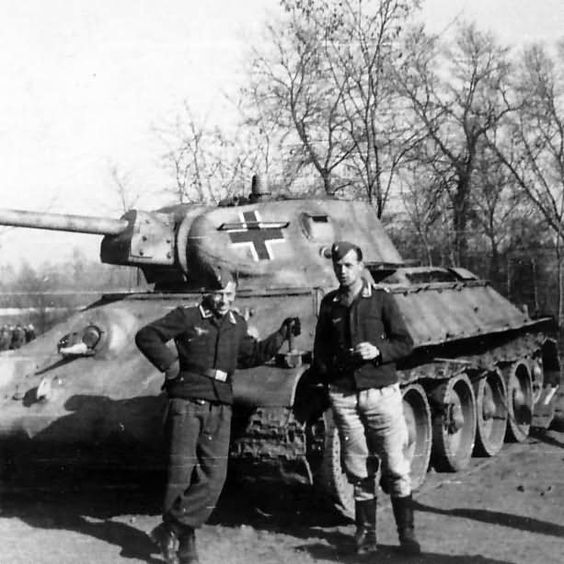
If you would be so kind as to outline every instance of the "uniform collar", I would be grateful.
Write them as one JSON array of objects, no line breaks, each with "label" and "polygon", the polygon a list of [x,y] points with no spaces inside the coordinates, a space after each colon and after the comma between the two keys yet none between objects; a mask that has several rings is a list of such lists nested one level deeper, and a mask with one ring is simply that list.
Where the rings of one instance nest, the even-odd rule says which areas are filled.
[{"label": "uniform collar", "polygon": [[[201,303],[198,307],[199,310],[202,318],[205,319],[212,318],[213,316],[213,312],[206,308],[205,309]],[[236,325],[237,322],[233,311],[229,310],[226,315],[226,316],[231,324]]]},{"label": "uniform collar", "polygon": [[[357,297],[359,296],[362,298],[372,298],[372,285],[367,281],[363,279],[363,285]],[[339,288],[333,298],[333,303],[340,303],[344,301],[344,292]]]},{"label": "uniform collar", "polygon": [[360,294],[362,298],[371,298],[372,296],[372,285],[368,282],[365,279],[363,287]]},{"label": "uniform collar", "polygon": [[209,310],[206,307],[205,309],[201,303],[198,307],[199,310],[202,318],[205,319],[209,318],[213,316],[213,313]]}]

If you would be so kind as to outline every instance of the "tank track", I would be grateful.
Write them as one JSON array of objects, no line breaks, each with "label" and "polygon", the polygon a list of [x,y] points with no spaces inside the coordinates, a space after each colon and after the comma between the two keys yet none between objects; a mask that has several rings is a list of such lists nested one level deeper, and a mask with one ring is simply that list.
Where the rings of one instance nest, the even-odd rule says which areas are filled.
[{"label": "tank track", "polygon": [[230,456],[238,474],[248,480],[282,481],[284,483],[312,483],[312,476],[306,458],[306,426],[298,421],[290,407],[274,407],[254,409],[248,417],[243,434],[234,438],[231,443]]}]

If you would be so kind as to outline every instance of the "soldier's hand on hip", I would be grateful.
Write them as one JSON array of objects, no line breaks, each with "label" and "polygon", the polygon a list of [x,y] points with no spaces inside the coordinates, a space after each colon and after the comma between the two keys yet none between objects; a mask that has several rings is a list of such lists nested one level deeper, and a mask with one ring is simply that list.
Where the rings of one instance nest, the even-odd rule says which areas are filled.
[{"label": "soldier's hand on hip", "polygon": [[165,380],[168,381],[172,380],[178,377],[180,370],[179,362],[180,361],[176,360],[164,371],[165,376]]},{"label": "soldier's hand on hip", "polygon": [[381,354],[379,349],[374,345],[368,342],[362,342],[357,344],[354,348],[354,353],[359,356],[364,360],[372,360],[376,358]]}]

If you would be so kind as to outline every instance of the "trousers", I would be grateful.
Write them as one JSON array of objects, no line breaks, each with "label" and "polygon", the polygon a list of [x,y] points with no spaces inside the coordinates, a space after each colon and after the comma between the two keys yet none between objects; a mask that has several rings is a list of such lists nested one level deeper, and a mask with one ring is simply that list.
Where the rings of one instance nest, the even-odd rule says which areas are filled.
[{"label": "trousers", "polygon": [[182,524],[192,528],[198,528],[208,519],[216,505],[226,479],[231,425],[231,405],[215,404],[206,401],[174,398],[169,400],[165,426],[165,437],[168,449],[167,480],[163,506],[163,521]]},{"label": "trousers", "polygon": [[381,464],[381,482],[384,488],[393,497],[403,497],[411,494],[410,476],[410,463],[405,453],[408,439],[408,431],[403,412],[402,396],[398,383],[380,388],[371,388],[363,390],[352,390],[330,385],[329,396],[341,444],[341,458],[347,478],[355,487],[355,499],[360,500],[374,497],[375,477]]}]

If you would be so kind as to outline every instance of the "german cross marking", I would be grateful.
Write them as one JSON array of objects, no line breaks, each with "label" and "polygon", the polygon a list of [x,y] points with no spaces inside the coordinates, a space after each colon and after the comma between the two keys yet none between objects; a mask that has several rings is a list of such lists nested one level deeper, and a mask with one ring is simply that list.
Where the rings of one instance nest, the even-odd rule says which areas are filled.
[{"label": "german cross marking", "polygon": [[250,249],[255,261],[264,260],[272,260],[272,256],[269,242],[279,241],[283,241],[284,237],[281,228],[265,227],[260,227],[260,219],[257,212],[253,211],[243,212],[243,228],[240,230],[234,230],[229,233],[230,238],[234,245],[241,244],[250,245]]}]

